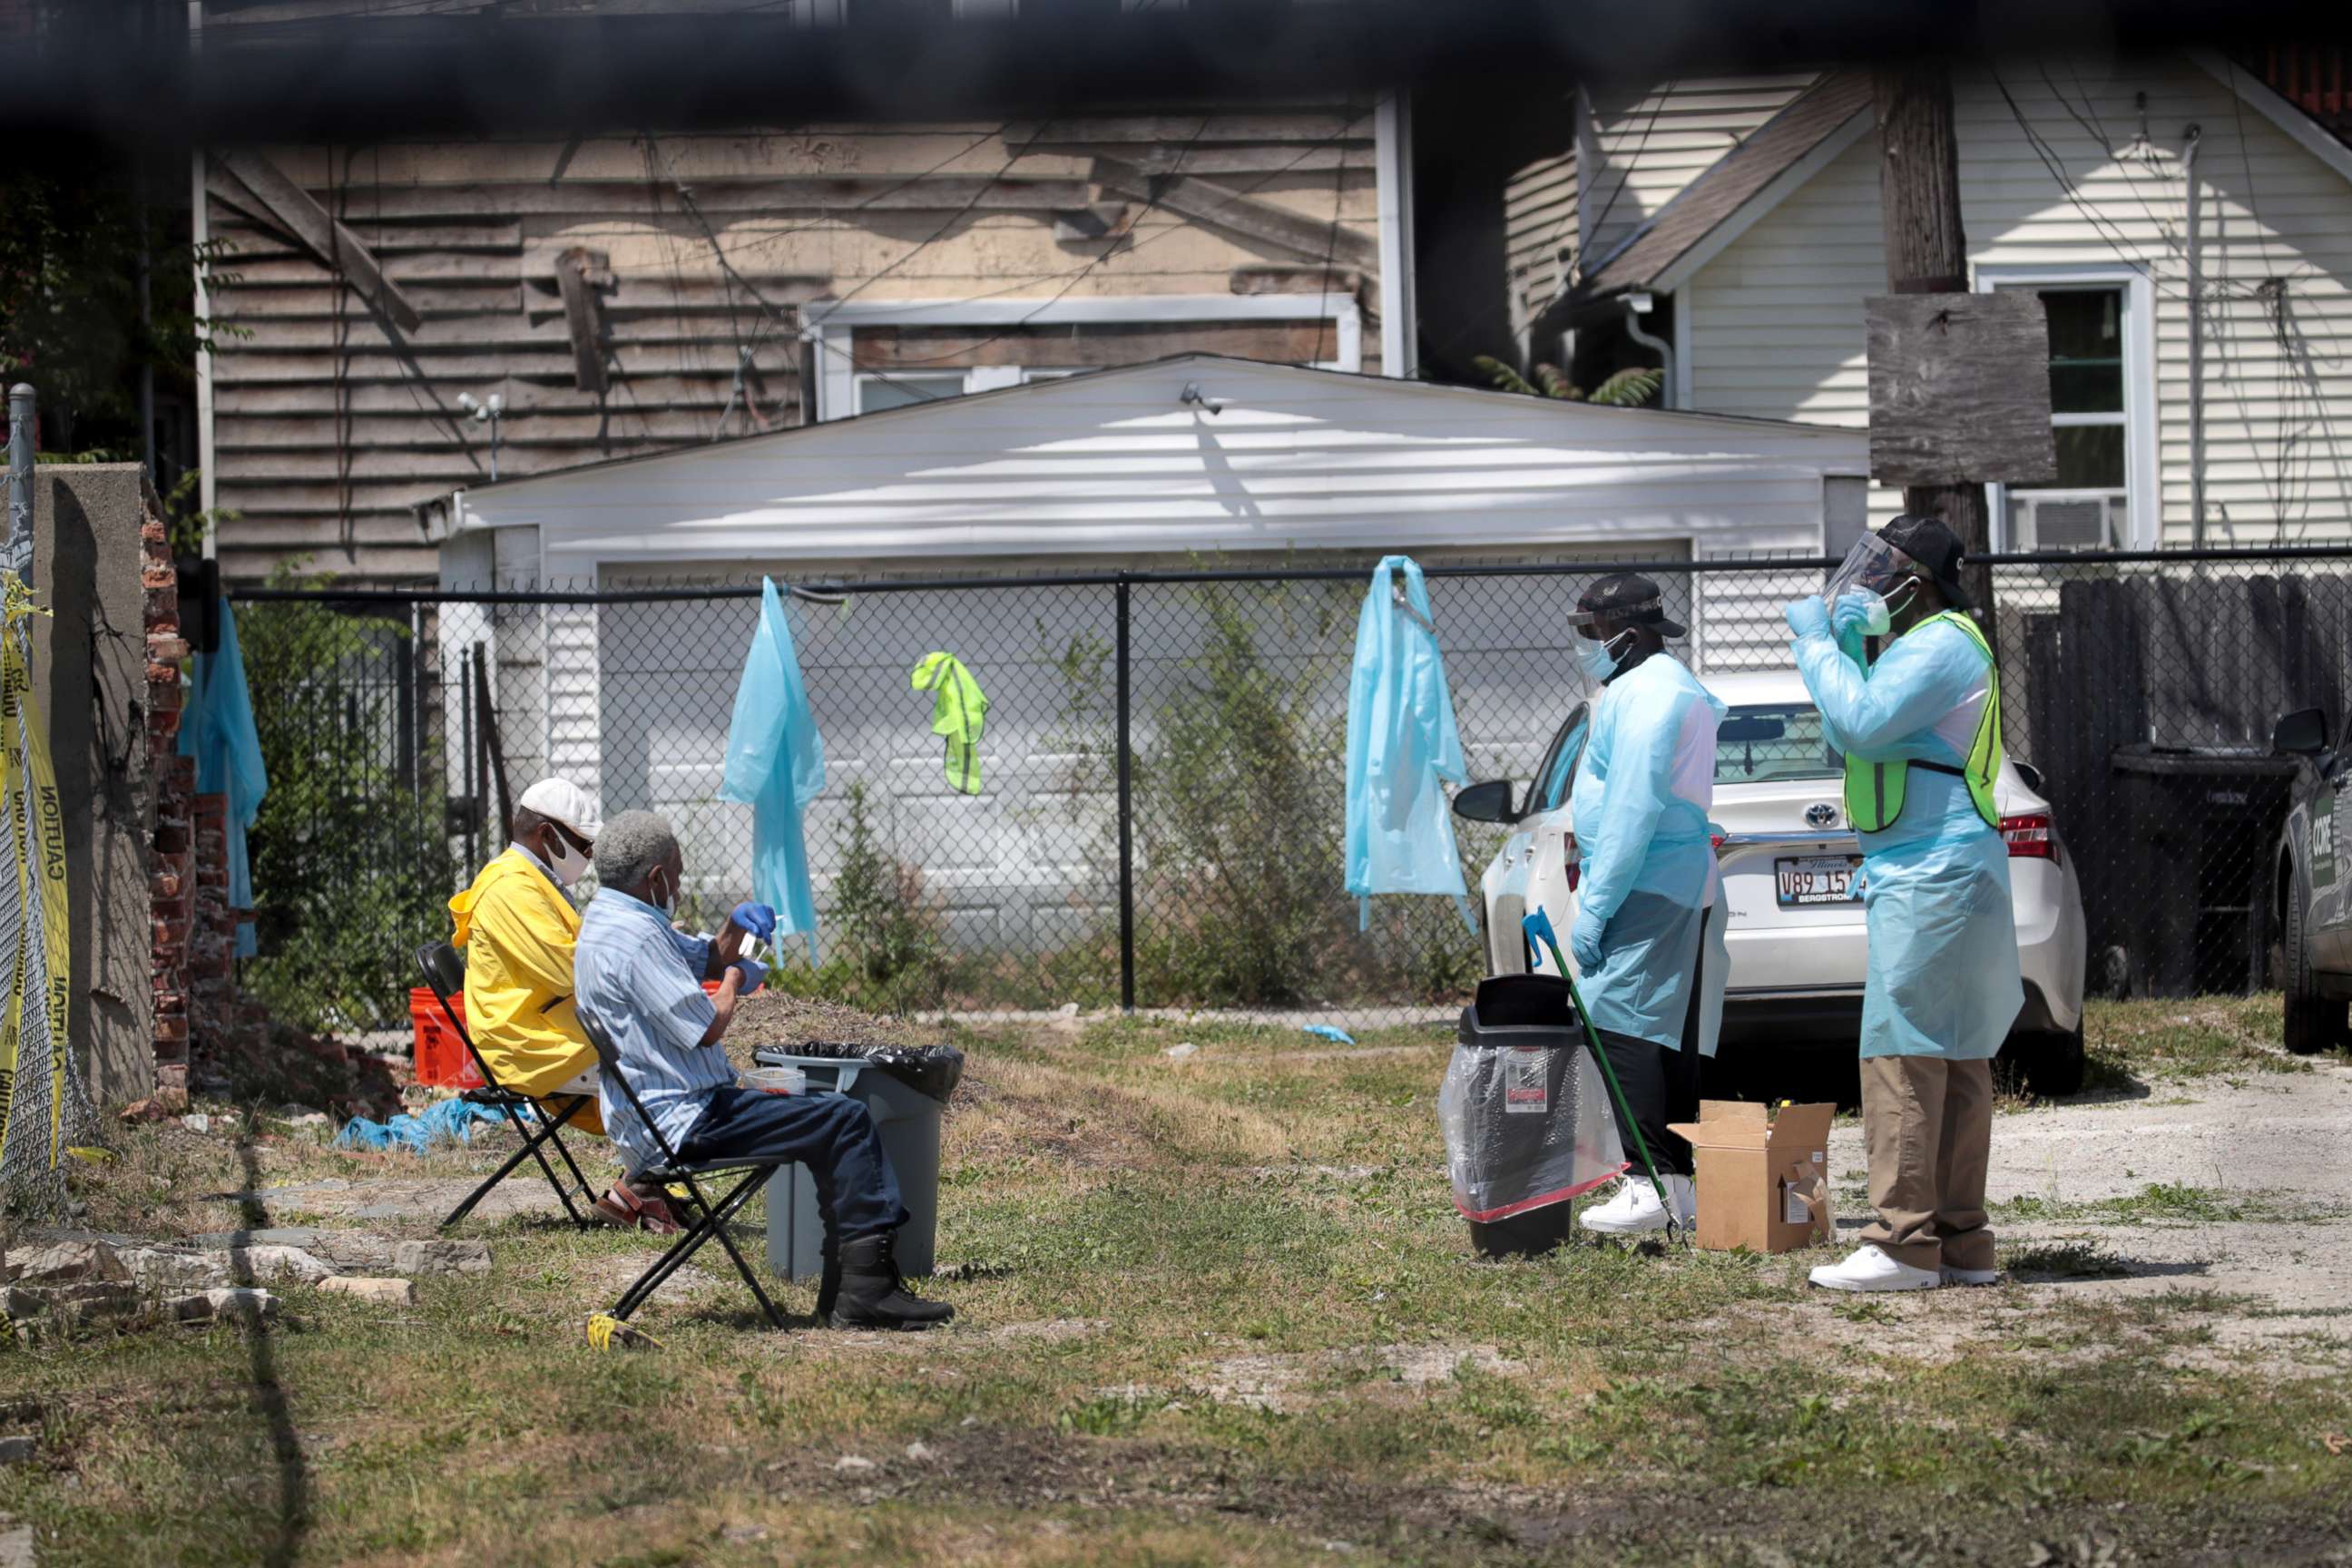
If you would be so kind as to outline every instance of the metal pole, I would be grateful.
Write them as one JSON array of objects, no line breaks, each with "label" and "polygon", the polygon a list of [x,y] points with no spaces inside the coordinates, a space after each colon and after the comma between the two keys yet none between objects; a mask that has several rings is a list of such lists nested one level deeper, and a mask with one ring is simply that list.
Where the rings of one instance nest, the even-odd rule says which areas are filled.
[{"label": "metal pole", "polygon": [[0,553],[0,567],[13,572],[30,585],[33,563],[33,477],[36,432],[36,394],[31,384],[18,384],[9,390],[8,526],[4,555]]},{"label": "metal pole", "polygon": [[1123,580],[1116,584],[1116,727],[1119,889],[1120,994],[1122,1010],[1131,1013],[1136,1006],[1130,690],[1130,584]]}]

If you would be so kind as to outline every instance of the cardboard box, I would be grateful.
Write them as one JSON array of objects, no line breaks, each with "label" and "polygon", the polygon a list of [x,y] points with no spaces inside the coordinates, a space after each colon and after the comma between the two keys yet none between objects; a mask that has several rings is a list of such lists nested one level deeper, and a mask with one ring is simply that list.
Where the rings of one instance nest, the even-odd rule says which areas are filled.
[{"label": "cardboard box", "polygon": [[1759,1103],[1709,1100],[1701,1103],[1699,1122],[1673,1124],[1671,1129],[1694,1146],[1697,1214],[1695,1245],[1706,1248],[1780,1253],[1832,1238],[1834,1229],[1826,1163],[1828,1136],[1835,1110],[1832,1104],[1786,1105],[1776,1109]]}]

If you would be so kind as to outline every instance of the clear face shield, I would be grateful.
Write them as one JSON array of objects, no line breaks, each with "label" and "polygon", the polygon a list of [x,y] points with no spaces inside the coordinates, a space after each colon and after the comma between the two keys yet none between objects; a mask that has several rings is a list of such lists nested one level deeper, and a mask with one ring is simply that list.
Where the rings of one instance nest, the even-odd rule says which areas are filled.
[{"label": "clear face shield", "polygon": [[[1822,595],[1832,616],[1842,626],[1855,620],[1865,636],[1884,636],[1889,630],[1894,608],[1889,598],[1906,599],[1916,589],[1905,590],[1899,584],[1922,574],[1916,563],[1904,552],[1874,536],[1867,535],[1856,542],[1839,567],[1831,574]],[[1850,609],[1841,617],[1840,605],[1851,601]]]}]

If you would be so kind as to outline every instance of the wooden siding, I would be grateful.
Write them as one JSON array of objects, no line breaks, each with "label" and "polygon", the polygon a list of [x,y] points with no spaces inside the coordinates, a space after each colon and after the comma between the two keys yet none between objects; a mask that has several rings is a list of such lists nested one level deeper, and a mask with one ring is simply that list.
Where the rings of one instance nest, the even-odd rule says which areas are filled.
[{"label": "wooden siding", "polygon": [[[1370,107],[1318,105],[1226,113],[1173,110],[1045,122],[745,131],[719,133],[256,149],[344,224],[424,319],[414,331],[394,328],[221,177],[206,202],[213,310],[224,326],[212,358],[214,469],[224,570],[251,578],[286,563],[375,579],[432,576],[436,561],[413,508],[489,477],[488,426],[470,419],[457,396],[504,398],[498,468],[505,479],[714,439],[748,349],[751,410],[736,405],[725,435],[801,422],[799,307],[816,299],[1007,300],[1320,290],[1328,270],[1375,305],[1364,254],[1378,231]],[[600,257],[607,392],[583,390],[559,285],[558,258],[576,248]],[[1209,183],[1272,210],[1253,234],[1189,185],[1185,218],[1166,204],[1106,194],[1098,160]],[[926,368],[997,363],[1020,334],[981,333]],[[1056,343],[1055,365],[1117,362],[1121,333],[1104,331],[1105,345]],[[1105,217],[1110,232],[1077,238],[1071,214]],[[1300,255],[1298,234],[1326,237],[1326,258]],[[1247,338],[1214,321],[1202,323],[1222,343]]]},{"label": "wooden siding", "polygon": [[1506,262],[1510,319],[1514,334],[1524,338],[1535,321],[1568,285],[1580,245],[1577,157],[1573,149],[1534,162],[1515,173],[1506,187]]},{"label": "wooden siding", "polygon": [[1681,190],[1796,98],[1815,79],[1813,72],[1680,80],[1635,95],[1595,93],[1594,161],[1581,176],[1582,234],[1578,269],[1588,273],[1603,263]]},{"label": "wooden siding", "polygon": [[[1957,86],[1963,202],[1974,267],[2140,266],[2153,277],[2156,419],[2161,543],[2184,544],[2191,532],[2189,349],[2191,292],[2204,302],[2207,532],[2211,542],[2258,544],[2352,539],[2352,185],[2187,59],[2116,72],[2011,68],[2001,77],[2027,122],[2069,176],[2062,190],[1988,73],[1965,75]],[[1677,301],[1687,316],[1694,403],[1709,411],[1864,425],[1868,415],[1862,299],[1885,288],[1877,193],[1877,139],[1866,137],[1708,264]],[[2202,262],[2197,290],[2189,276],[2182,131],[2201,125]],[[2141,122],[2134,94],[2147,91],[2148,147],[2131,151]],[[1892,514],[1894,496],[1874,490],[1874,520]]]}]

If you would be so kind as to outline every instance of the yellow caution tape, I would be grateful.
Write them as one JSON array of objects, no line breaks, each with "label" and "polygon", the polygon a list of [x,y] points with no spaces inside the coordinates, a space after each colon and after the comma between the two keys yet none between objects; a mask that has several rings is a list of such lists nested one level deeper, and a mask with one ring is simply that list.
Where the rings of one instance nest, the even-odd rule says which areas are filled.
[{"label": "yellow caution tape", "polygon": [[587,1340],[593,1349],[608,1352],[617,1344],[632,1346],[643,1343],[656,1348],[666,1348],[660,1341],[646,1331],[606,1313],[596,1313],[588,1318],[586,1328]]},{"label": "yellow caution tape", "polygon": [[[0,808],[16,863],[19,919],[9,957],[10,990],[5,1016],[0,1016],[0,1149],[5,1148],[20,1059],[35,868],[37,862],[44,956],[47,971],[44,1000],[50,1043],[50,1167],[61,1157],[70,970],[70,932],[61,815],[45,729],[31,685],[25,617],[48,612],[34,604],[30,589],[14,574],[0,573]],[[20,782],[15,738],[21,736],[26,766]]]}]

